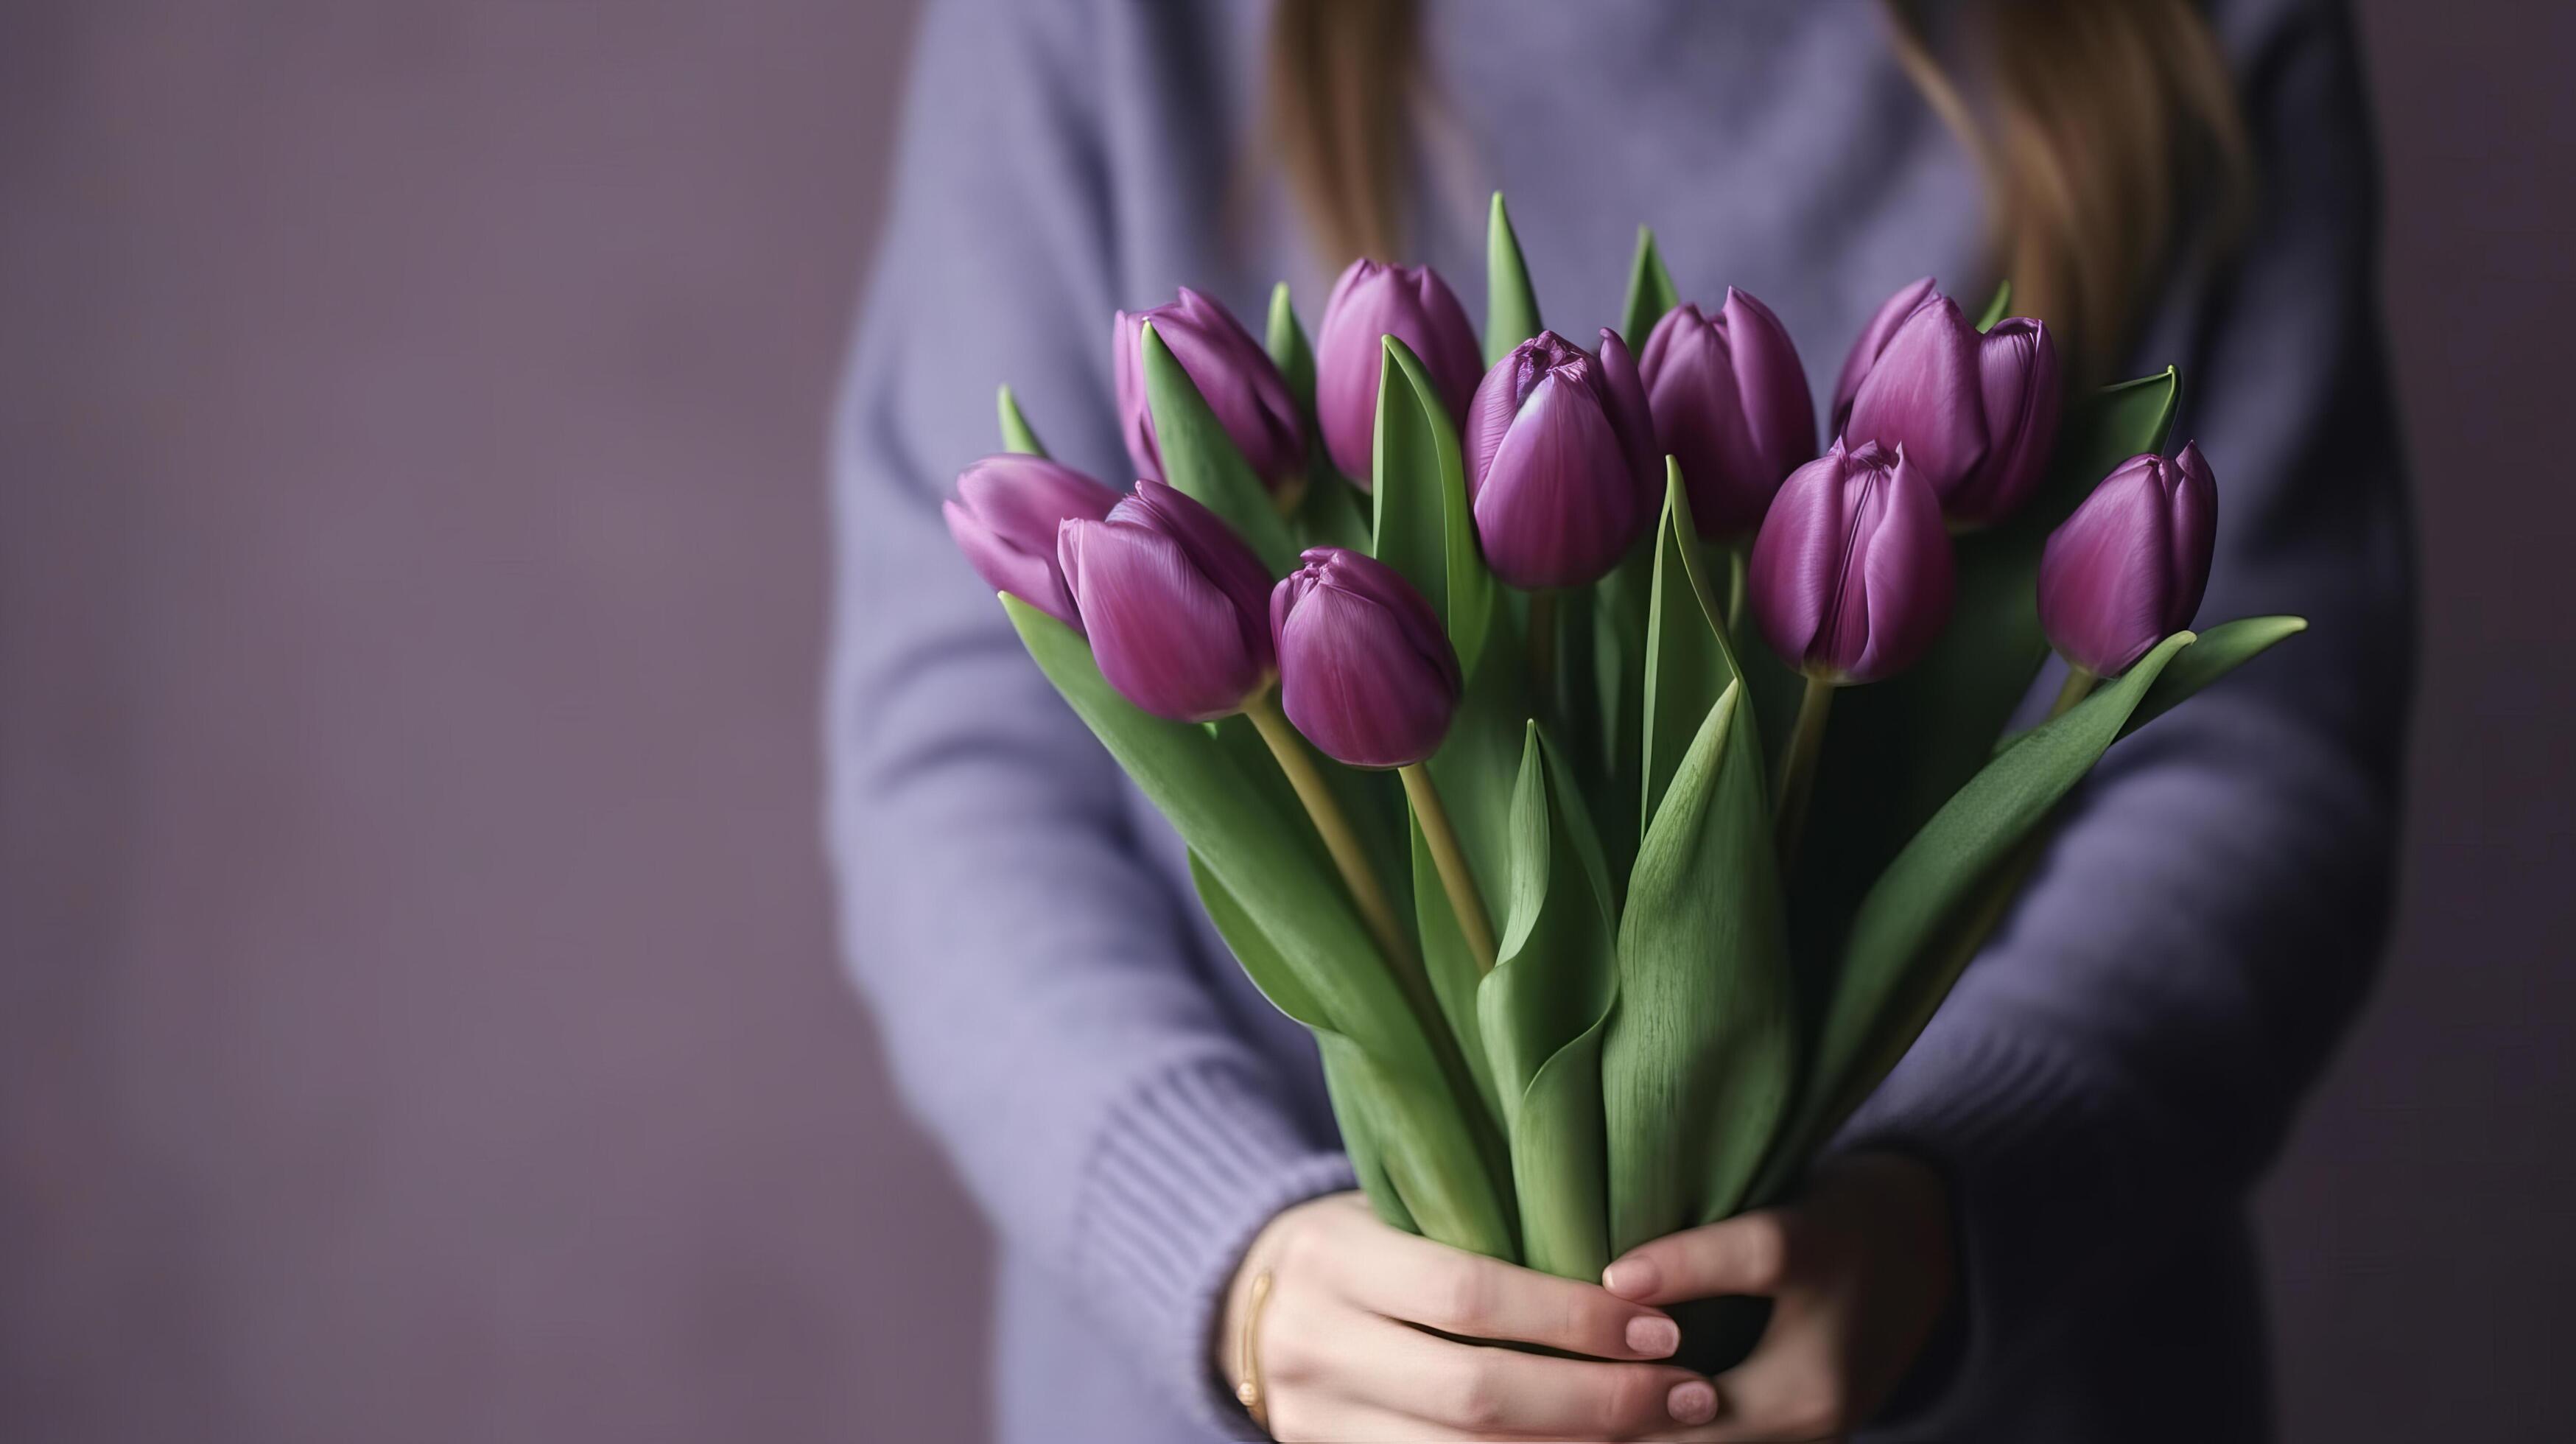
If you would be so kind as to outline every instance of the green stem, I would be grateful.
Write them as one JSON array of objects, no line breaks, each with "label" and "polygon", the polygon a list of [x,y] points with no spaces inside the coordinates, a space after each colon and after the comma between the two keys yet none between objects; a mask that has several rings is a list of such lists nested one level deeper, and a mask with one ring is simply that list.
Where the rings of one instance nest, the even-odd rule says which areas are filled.
[{"label": "green stem", "polygon": [[2062,716],[2087,697],[2099,680],[2095,674],[2085,668],[2069,663],[2067,676],[2048,714],[2048,720],[2052,721]]},{"label": "green stem", "polygon": [[1412,764],[1399,769],[1402,780],[1461,931],[1481,973],[1490,972],[1497,960],[1497,945],[1487,908],[1435,783],[1424,764]]},{"label": "green stem", "polygon": [[1530,694],[1544,707],[1553,707],[1557,644],[1557,593],[1551,588],[1530,593],[1527,622]]},{"label": "green stem", "polygon": [[1781,870],[1785,875],[1794,863],[1812,790],[1821,744],[1835,688],[1831,682],[1809,676],[1801,701],[1780,779],[1775,812],[1776,838]]},{"label": "green stem", "polygon": [[1749,562],[1745,543],[1736,543],[1728,548],[1730,571],[1728,601],[1723,621],[1731,645],[1742,636]]},{"label": "green stem", "polygon": [[1362,844],[1303,741],[1279,709],[1274,694],[1266,692],[1246,705],[1245,712],[1269,747],[1316,828],[1368,928],[1400,975],[1419,970],[1410,935],[1399,925],[1392,903],[1372,870]]}]

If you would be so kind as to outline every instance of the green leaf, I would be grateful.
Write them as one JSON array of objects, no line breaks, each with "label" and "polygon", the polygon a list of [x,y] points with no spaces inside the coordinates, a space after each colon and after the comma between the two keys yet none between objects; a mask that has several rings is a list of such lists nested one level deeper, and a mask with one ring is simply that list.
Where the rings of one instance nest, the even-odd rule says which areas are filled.
[{"label": "green leaf", "polygon": [[2185,631],[2163,641],[2121,677],[1991,761],[1932,817],[1869,889],[1855,916],[1787,1152],[1774,1160],[1765,1179],[1777,1185],[1873,1090],[1913,1041],[1983,938],[1960,935],[1959,924],[1992,913],[1987,888],[2007,871],[2008,862],[2123,731],[2159,677],[2194,638]]},{"label": "green leaf", "polygon": [[1489,368],[1524,341],[1536,336],[1542,328],[1538,304],[1501,192],[1496,191],[1490,205],[1487,247],[1488,283],[1485,359]]},{"label": "green leaf", "polygon": [[1372,548],[1369,497],[1346,481],[1331,465],[1321,446],[1314,448],[1305,490],[1288,521],[1297,547],[1335,546],[1368,554]]},{"label": "green leaf", "polygon": [[1535,724],[1529,725],[1512,805],[1513,849],[1507,909],[1497,964],[1479,990],[1483,1035],[1505,1104],[1526,1264],[1564,1277],[1596,1279],[1609,1260],[1604,1181],[1605,1161],[1598,1049],[1615,992],[1613,915],[1606,871],[1579,797]]},{"label": "green leaf", "polygon": [[1634,350],[1641,350],[1656,322],[1680,303],[1675,285],[1658,251],[1651,229],[1641,224],[1631,268],[1621,331],[1622,339]]},{"label": "green leaf", "polygon": [[1421,1231],[1387,1162],[1384,1139],[1406,1133],[1401,1114],[1419,1101],[1407,1097],[1402,1077],[1375,1067],[1355,1043],[1333,1031],[1321,1005],[1194,850],[1188,857],[1193,882],[1210,919],[1244,968],[1275,1006],[1316,1033],[1330,1097],[1345,1148],[1363,1190],[1380,1217],[1391,1225],[1414,1232]]},{"label": "green leaf", "polygon": [[[2178,397],[2178,377],[2171,371],[2106,389],[2071,409],[2047,475],[2023,510],[1997,527],[1954,539],[1955,596],[1952,620],[1925,659],[1904,675],[1839,692],[1820,761],[1801,860],[1792,885],[1793,952],[1809,960],[1841,957],[1843,938],[1864,893],[1903,846],[1988,760],[2048,654],[2036,612],[2036,573],[2046,538],[2120,460],[2163,447]],[[1831,968],[1808,967],[1801,975],[1819,986],[1831,984]]]},{"label": "green leaf", "polygon": [[[1642,710],[1641,829],[1652,822],[1671,779],[1717,698],[1741,675],[1719,617],[1713,578],[1709,576],[1678,464],[1668,457],[1665,505],[1655,536],[1650,607],[1647,616]],[[1761,739],[1749,705],[1739,715],[1740,744],[1757,780],[1763,775]]]},{"label": "green leaf", "polygon": [[2308,629],[2306,619],[2293,616],[2267,616],[2230,621],[2198,633],[2197,640],[2171,661],[2156,679],[2123,729],[2124,737],[2279,642]]},{"label": "green leaf", "polygon": [[1976,329],[1982,333],[1988,331],[2008,314],[2012,296],[2011,282],[2007,279],[2000,283],[1989,303],[1976,322]]},{"label": "green leaf", "polygon": [[1385,336],[1374,443],[1374,555],[1412,583],[1442,620],[1464,670],[1473,667],[1480,658],[1491,615],[1492,581],[1478,550],[1457,437],[1448,410],[1422,364],[1401,340]]},{"label": "green leaf", "polygon": [[1158,451],[1166,481],[1224,518],[1261,558],[1274,577],[1295,569],[1298,549],[1265,486],[1242,457],[1193,382],[1148,321],[1142,339],[1143,369]]},{"label": "green leaf", "polygon": [[1051,617],[1005,596],[1005,609],[1040,668],[1143,792],[1169,819],[1223,898],[1210,912],[1259,986],[1290,1016],[1348,1039],[1369,1064],[1376,1095],[1390,1100],[1378,1124],[1390,1174],[1428,1237],[1507,1258],[1512,1252],[1506,1185],[1479,1152],[1481,1105],[1442,1069],[1429,1036],[1329,866],[1306,818],[1282,812],[1277,784],[1248,772],[1235,749],[1209,729],[1152,717],[1126,702],[1101,676],[1082,637]]},{"label": "green leaf", "polygon": [[1266,350],[1287,383],[1301,414],[1311,423],[1314,417],[1316,374],[1314,359],[1306,337],[1293,309],[1289,284],[1283,281],[1274,285],[1267,318]]},{"label": "green leaf", "polygon": [[1006,384],[999,388],[997,400],[1000,426],[1005,450],[1013,453],[1045,457],[1048,453],[1021,412],[1012,388]]},{"label": "green leaf", "polygon": [[1612,1250],[1616,1251],[1737,1212],[1782,1122],[1796,1079],[1797,1019],[1760,758],[1752,752],[1742,685],[1731,680],[1699,726],[1641,848],[1617,935],[1620,1005],[1602,1055]]}]

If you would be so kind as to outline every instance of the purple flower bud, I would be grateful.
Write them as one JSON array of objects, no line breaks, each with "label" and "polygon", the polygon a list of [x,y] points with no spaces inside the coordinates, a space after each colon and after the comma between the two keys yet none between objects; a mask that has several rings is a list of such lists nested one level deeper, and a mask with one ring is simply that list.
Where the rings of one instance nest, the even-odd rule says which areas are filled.
[{"label": "purple flower bud", "polygon": [[943,503],[943,512],[953,539],[986,583],[1082,631],[1082,624],[1056,557],[1060,523],[1069,518],[1099,520],[1119,502],[1119,493],[1078,471],[1041,457],[1003,453],[985,458],[967,467],[958,477],[958,499]]},{"label": "purple flower bud", "polygon": [[2120,675],[2164,638],[2189,626],[2206,588],[2215,538],[2216,494],[2214,480],[2195,444],[2188,444],[2175,460],[2143,454],[2117,467],[2046,541],[2038,579],[2038,614],[2046,637],[2067,661],[2105,678]]},{"label": "purple flower bud", "polygon": [[1660,468],[1650,412],[1633,358],[1619,336],[1605,328],[1598,356],[1549,331],[1522,343],[1485,375],[1472,400],[1462,443],[1473,515],[1486,562],[1502,581],[1525,590],[1587,585],[1613,568],[1655,516],[1648,497],[1660,492]]},{"label": "purple flower bud", "polygon": [[1982,462],[1943,498],[1945,514],[1961,527],[1982,527],[2002,520],[2018,509],[2038,484],[2055,443],[2060,415],[2061,378],[2053,343],[2042,323],[2026,318],[2006,318],[1982,336],[1977,346],[1983,417],[1989,445]]},{"label": "purple flower bud", "polygon": [[1900,449],[1937,498],[1945,502],[1985,457],[1988,442],[1979,356],[1980,336],[1952,301],[1937,295],[1919,306],[1900,324],[1859,385],[1840,440],[1849,447],[1874,442],[1892,450]]},{"label": "purple flower bud", "polygon": [[1872,682],[1910,667],[1928,650],[1950,617],[1954,580],[1950,544],[1935,498],[1904,453],[1868,443],[1848,452],[1839,444],[1789,477],[1768,513],[1751,554],[1747,596],[1765,637],[1779,657],[1809,676],[1839,684]]},{"label": "purple flower bud", "polygon": [[1315,340],[1317,419],[1334,466],[1365,490],[1372,484],[1374,427],[1384,355],[1382,338],[1391,334],[1405,343],[1422,362],[1454,424],[1461,424],[1483,369],[1477,334],[1451,288],[1429,267],[1392,266],[1364,258],[1353,262],[1337,280],[1322,313]]},{"label": "purple flower bud", "polygon": [[1060,526],[1059,551],[1062,569],[1104,677],[1127,699],[1147,712],[1176,721],[1204,721],[1234,714],[1272,679],[1275,658],[1267,616],[1269,576],[1256,556],[1211,510],[1162,482],[1140,479],[1133,494],[1117,503],[1103,520],[1069,519]]},{"label": "purple flower bud", "polygon": [[1830,415],[1831,429],[1837,437],[1844,431],[1855,397],[1865,377],[1901,325],[1918,309],[1939,296],[1934,277],[1925,277],[1895,292],[1881,305],[1849,351],[1838,376]]},{"label": "purple flower bud", "polygon": [[1270,597],[1270,623],[1280,668],[1282,709],[1301,733],[1324,753],[1350,766],[1378,769],[1402,767],[1426,760],[1441,745],[1462,693],[1462,677],[1454,650],[1431,607],[1399,573],[1362,553],[1323,546],[1303,552],[1303,566],[1277,584]]},{"label": "purple flower bud", "polygon": [[1183,286],[1177,300],[1137,313],[1117,312],[1114,351],[1117,400],[1129,453],[1141,477],[1164,481],[1143,369],[1142,328],[1149,321],[1251,468],[1273,490],[1303,473],[1308,452],[1303,425],[1285,382],[1264,349],[1221,303]]},{"label": "purple flower bud", "polygon": [[1652,332],[1638,361],[1661,450],[1678,459],[1699,534],[1706,537],[1738,537],[1755,532],[1782,480],[1816,454],[1815,421],[1806,376],[1791,339],[1772,312],[1754,297],[1729,287],[1721,313],[1713,319],[1687,303],[1666,314]]}]

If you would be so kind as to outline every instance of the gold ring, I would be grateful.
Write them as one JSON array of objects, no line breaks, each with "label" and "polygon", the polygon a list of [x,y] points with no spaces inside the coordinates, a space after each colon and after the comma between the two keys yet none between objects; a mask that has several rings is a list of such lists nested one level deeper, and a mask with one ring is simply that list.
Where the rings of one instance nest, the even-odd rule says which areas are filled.
[{"label": "gold ring", "polygon": [[1251,1283],[1237,1348],[1238,1380],[1234,1394],[1255,1426],[1266,1436],[1269,1432],[1265,1395],[1255,1348],[1259,1320],[1272,1288],[1272,1273],[1266,1269],[1256,1274]]}]

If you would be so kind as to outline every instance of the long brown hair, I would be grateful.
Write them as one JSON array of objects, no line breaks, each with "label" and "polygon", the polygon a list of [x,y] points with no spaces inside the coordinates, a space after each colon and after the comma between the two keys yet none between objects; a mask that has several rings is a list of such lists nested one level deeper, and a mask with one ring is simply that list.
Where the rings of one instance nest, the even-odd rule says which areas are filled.
[{"label": "long brown hair", "polygon": [[[2239,224],[2251,184],[2248,144],[2224,58],[2193,0],[1985,0],[1970,17],[1980,83],[1971,94],[1942,64],[1923,0],[1884,0],[1897,56],[1933,109],[1970,150],[1986,183],[1992,269],[2015,286],[2014,312],[2046,319],[2081,373],[2098,378],[2115,365],[2143,302],[2179,248],[2225,245]],[[1415,0],[1277,0],[1268,91],[1271,134],[1318,248],[1333,266],[1360,254],[1390,259],[1400,237],[1407,151],[1402,121],[1417,62],[1418,16]]]}]

